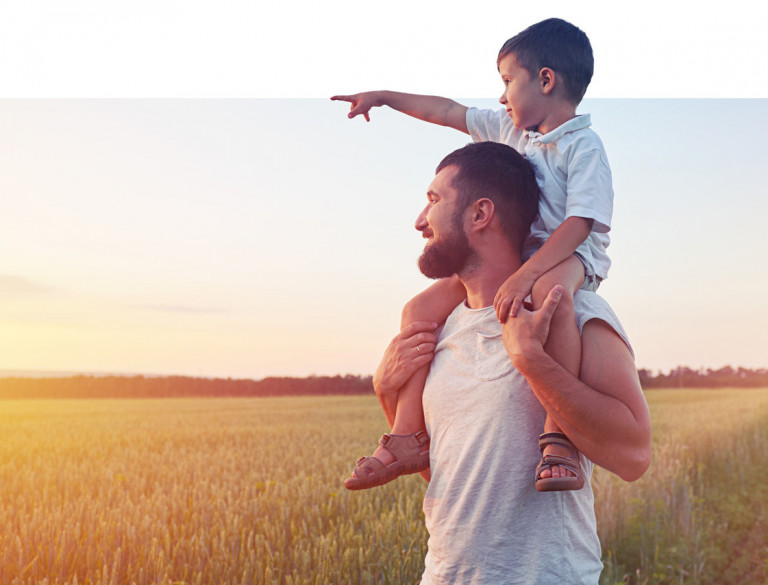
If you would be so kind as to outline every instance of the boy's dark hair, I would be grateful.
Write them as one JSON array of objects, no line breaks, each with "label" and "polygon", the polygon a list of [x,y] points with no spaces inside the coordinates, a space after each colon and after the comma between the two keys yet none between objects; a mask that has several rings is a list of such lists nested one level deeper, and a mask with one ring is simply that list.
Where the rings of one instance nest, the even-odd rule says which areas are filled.
[{"label": "boy's dark hair", "polygon": [[495,211],[505,234],[518,250],[522,251],[523,243],[530,230],[530,226],[537,214],[540,194],[533,167],[526,159],[511,147],[501,143],[491,142],[481,142],[469,144],[449,154],[441,161],[436,170],[436,174],[446,167],[455,166],[458,170],[451,184],[458,192],[455,214],[460,216],[472,202],[482,198],[488,198],[494,203]]},{"label": "boy's dark hair", "polygon": [[530,26],[505,42],[498,54],[497,65],[503,57],[513,53],[519,64],[533,76],[537,76],[542,68],[546,67],[550,68],[563,77],[567,97],[576,105],[581,101],[592,78],[594,67],[594,59],[590,42],[586,34],[575,26],[561,19],[551,18]]}]

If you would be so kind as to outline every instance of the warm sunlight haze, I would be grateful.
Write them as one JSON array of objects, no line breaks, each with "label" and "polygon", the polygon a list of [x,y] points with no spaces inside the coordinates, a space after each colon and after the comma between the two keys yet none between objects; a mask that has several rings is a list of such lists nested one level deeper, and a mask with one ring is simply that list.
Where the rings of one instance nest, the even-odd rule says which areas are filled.
[{"label": "warm sunlight haze", "polygon": [[[414,265],[424,242],[413,226],[435,166],[444,155],[468,141],[461,133],[424,124],[384,109],[373,112],[371,124],[346,118],[346,105],[328,100],[7,100],[0,103],[1,188],[7,205],[0,219],[0,242],[5,252],[0,273],[0,322],[5,333],[0,344],[2,369],[134,373],[158,373],[242,377],[372,372],[386,343],[396,330],[403,301],[429,284]],[[758,127],[768,126],[768,100],[658,100],[592,99],[581,105],[606,144],[614,175],[615,203],[610,275],[600,290],[619,314],[633,340],[640,368],[665,369],[677,366],[765,365],[764,345],[760,341],[768,313],[760,298],[768,283],[768,255],[762,223],[768,212],[760,176],[761,138],[755,133],[742,133],[737,148],[723,148],[721,134],[710,131],[709,121],[745,115]],[[480,106],[495,107],[494,100],[464,100]]]},{"label": "warm sunlight haze", "polygon": [[[396,331],[403,302],[427,284],[414,265],[424,242],[412,226],[437,161],[468,140],[459,133],[422,124],[385,109],[373,112],[371,124],[346,118],[347,106],[327,100],[332,94],[382,88],[447,95],[469,104],[494,107],[501,88],[494,61],[504,39],[533,22],[555,15],[571,20],[590,34],[596,55],[596,74],[579,111],[592,113],[593,126],[605,142],[616,188],[610,276],[600,289],[622,319],[635,346],[639,368],[766,366],[764,335],[768,314],[762,298],[768,285],[762,134],[768,115],[768,93],[768,72],[737,56],[766,53],[766,38],[745,1],[714,10],[650,2],[631,15],[616,17],[611,3],[524,5],[505,18],[485,18],[487,28],[468,27],[462,12],[443,5],[437,19],[431,2],[388,7],[308,4],[272,6],[269,13],[242,1],[212,10],[204,3],[138,2],[129,9],[80,0],[66,6],[50,2],[16,4],[1,18],[0,109],[0,187],[4,203],[0,221],[0,370],[177,374],[244,377],[372,372],[386,343]],[[488,3],[487,15],[504,15],[509,3]]]},{"label": "warm sunlight haze", "polygon": [[[737,0],[717,4],[648,0],[642,3],[392,0],[382,3],[165,0],[25,0],[0,6],[0,585],[225,585],[426,584],[434,567],[446,581],[589,582],[593,585],[768,585],[768,253],[765,131],[768,127],[768,36],[760,3]],[[442,352],[424,394],[411,367],[433,355],[432,337],[396,336],[404,304],[432,283],[416,267],[426,241],[415,227],[439,161],[471,140],[462,132],[414,120],[385,106],[349,120],[349,103],[328,98],[383,89],[448,97],[468,106],[497,109],[504,86],[496,64],[500,46],[519,31],[552,16],[568,20],[588,34],[595,54],[594,77],[576,114],[588,114],[610,162],[614,195],[608,277],[597,290],[615,310],[632,344],[635,364],[605,326],[587,327],[579,381],[530,348],[547,324],[524,318],[497,335],[463,320],[445,336],[459,361]],[[540,128],[572,117],[572,104],[559,98],[553,67],[531,82],[506,80],[513,118]],[[432,251],[454,247],[447,228],[453,192],[443,196],[440,176],[428,212]],[[489,257],[511,257],[482,243],[497,240],[494,226],[466,239]],[[415,104],[444,105],[451,127],[462,127],[462,109],[430,98]],[[495,273],[475,271],[477,299]],[[581,488],[581,492],[539,494],[553,488]],[[510,521],[492,529],[485,518]],[[386,349],[383,372],[372,377]]]}]

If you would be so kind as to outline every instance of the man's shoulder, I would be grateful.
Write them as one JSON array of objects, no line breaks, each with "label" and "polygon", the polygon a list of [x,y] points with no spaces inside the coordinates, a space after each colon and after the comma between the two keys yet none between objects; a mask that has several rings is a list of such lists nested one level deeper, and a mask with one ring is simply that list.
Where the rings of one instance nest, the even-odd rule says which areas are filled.
[{"label": "man's shoulder", "polygon": [[617,316],[607,301],[597,293],[583,290],[578,290],[574,296],[574,307],[579,330],[583,335],[584,327],[589,321],[596,319],[605,323],[614,331],[625,344],[634,357],[634,353],[627,334]]}]

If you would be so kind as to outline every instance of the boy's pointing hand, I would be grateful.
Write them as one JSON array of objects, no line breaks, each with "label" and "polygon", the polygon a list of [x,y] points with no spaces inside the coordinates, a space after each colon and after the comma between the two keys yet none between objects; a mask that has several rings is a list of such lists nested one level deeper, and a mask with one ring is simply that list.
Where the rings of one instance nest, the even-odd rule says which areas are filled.
[{"label": "boy's pointing hand", "polygon": [[366,121],[370,122],[369,112],[371,108],[381,105],[378,100],[377,92],[363,92],[358,94],[346,95],[336,95],[329,98],[334,101],[345,101],[350,103],[350,111],[347,117],[351,119],[359,115],[363,115]]}]

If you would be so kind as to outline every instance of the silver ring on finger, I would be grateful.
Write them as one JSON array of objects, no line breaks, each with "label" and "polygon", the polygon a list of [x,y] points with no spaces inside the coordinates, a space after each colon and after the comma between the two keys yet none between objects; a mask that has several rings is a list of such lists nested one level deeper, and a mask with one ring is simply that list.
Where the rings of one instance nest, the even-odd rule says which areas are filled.
[{"label": "silver ring on finger", "polygon": [[420,345],[417,345],[416,348],[419,355],[422,355],[422,353],[420,349]]}]

